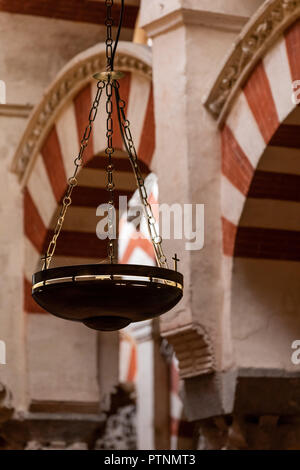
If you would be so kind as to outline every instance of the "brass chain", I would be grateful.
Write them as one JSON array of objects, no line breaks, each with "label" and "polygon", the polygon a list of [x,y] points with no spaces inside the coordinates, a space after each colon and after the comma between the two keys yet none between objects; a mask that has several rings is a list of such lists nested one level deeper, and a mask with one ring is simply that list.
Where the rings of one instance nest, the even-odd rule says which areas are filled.
[{"label": "brass chain", "polygon": [[[113,81],[109,73],[106,85],[106,110],[107,116],[106,127],[107,147],[105,151],[108,161],[106,169],[107,175],[107,181],[106,188],[109,193],[108,207],[108,234],[111,234],[113,230],[114,218],[114,190],[115,186],[113,178],[113,173],[114,167],[112,163],[112,154],[115,152],[112,144],[113,128],[113,122],[112,115],[113,111],[112,92],[112,85]],[[106,18],[105,23],[107,31],[105,45],[106,43],[106,49],[107,71],[110,72],[113,70],[113,47],[112,31],[113,21],[112,14],[113,0],[105,0],[106,10]],[[113,263],[114,259],[114,245],[113,240],[109,238],[107,250],[110,263]]]},{"label": "brass chain", "polygon": [[115,81],[114,84],[116,99],[121,131],[124,142],[135,176],[143,208],[147,223],[149,233],[152,243],[158,265],[163,268],[168,268],[167,259],[163,251],[162,244],[162,239],[157,230],[156,225],[156,221],[151,206],[148,201],[148,196],[145,185],[145,182],[138,164],[138,158],[136,149],[133,140],[129,121],[126,117],[125,110],[126,102],[120,98],[119,91],[120,86],[118,81]]},{"label": "brass chain", "polygon": [[113,67],[113,47],[112,31],[113,21],[112,14],[113,0],[107,0],[105,1],[106,11],[106,16],[105,23],[106,29],[107,31],[105,45],[106,43],[106,51],[107,67],[107,71],[112,71]]},{"label": "brass chain", "polygon": [[[106,168],[107,176],[107,181],[106,188],[109,193],[108,206],[109,204],[108,213],[108,233],[111,234],[113,230],[114,226],[114,192],[115,186],[113,176],[114,167],[112,161],[112,155],[114,152],[112,141],[113,133],[113,121],[112,117],[113,109],[112,95],[113,87],[113,81],[109,75],[106,85],[106,97],[107,95],[106,107],[107,117],[106,128],[107,146],[105,152],[108,158],[108,164]],[[108,246],[108,256],[111,263],[113,263],[114,257],[114,245],[113,240],[109,237]]]},{"label": "brass chain", "polygon": [[[79,153],[74,161],[75,169],[73,174],[68,180],[68,185],[54,231],[54,234],[50,242],[46,253],[43,259],[44,261],[43,269],[48,269],[55,251],[58,237],[59,237],[68,208],[72,202],[71,195],[74,188],[78,184],[77,177],[79,169],[83,164],[83,159],[84,153],[89,141],[94,121],[96,117],[104,86],[106,90],[106,109],[107,115],[106,128],[107,146],[105,152],[108,158],[108,164],[106,168],[107,176],[107,181],[106,188],[109,193],[108,226],[110,234],[113,228],[114,220],[114,192],[115,186],[113,176],[114,167],[112,161],[112,156],[114,152],[114,148],[112,144],[113,130],[113,102],[112,100],[113,88],[115,89],[117,109],[121,134],[133,169],[137,184],[147,223],[149,233],[154,249],[156,259],[159,266],[164,268],[168,268],[167,258],[164,254],[162,247],[162,240],[156,229],[156,221],[151,206],[148,201],[148,197],[143,177],[138,164],[138,158],[130,128],[130,123],[126,117],[124,109],[126,105],[125,101],[120,99],[119,90],[119,82],[111,77],[108,73],[107,84],[102,80],[97,83],[97,91],[89,116],[89,121],[81,140]],[[106,46],[107,72],[113,71],[113,49],[112,28],[113,24],[112,13],[113,0],[105,0],[106,10],[106,17],[105,24],[107,29]],[[113,264],[114,256],[114,244],[111,238],[109,238],[108,247],[108,257]]]},{"label": "brass chain", "polygon": [[56,248],[57,240],[60,234],[68,208],[72,202],[71,195],[74,188],[78,184],[77,177],[79,169],[83,164],[83,159],[85,150],[88,144],[92,129],[93,123],[96,117],[103,89],[104,89],[105,85],[104,81],[99,81],[97,84],[97,90],[96,95],[89,113],[89,120],[80,143],[80,148],[78,156],[75,158],[74,163],[75,167],[73,175],[68,180],[68,186],[62,202],[62,206],[58,217],[53,236],[48,246],[45,256],[42,258],[44,262],[43,269],[48,269],[49,267]]}]

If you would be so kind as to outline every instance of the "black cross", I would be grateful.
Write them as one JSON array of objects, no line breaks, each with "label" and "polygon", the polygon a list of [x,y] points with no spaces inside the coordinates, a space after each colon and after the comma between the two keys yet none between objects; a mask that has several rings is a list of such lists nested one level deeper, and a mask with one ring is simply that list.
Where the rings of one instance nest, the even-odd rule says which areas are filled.
[{"label": "black cross", "polygon": [[177,254],[175,253],[174,257],[172,258],[174,261],[174,270],[177,271],[177,263],[181,260],[177,258]]}]

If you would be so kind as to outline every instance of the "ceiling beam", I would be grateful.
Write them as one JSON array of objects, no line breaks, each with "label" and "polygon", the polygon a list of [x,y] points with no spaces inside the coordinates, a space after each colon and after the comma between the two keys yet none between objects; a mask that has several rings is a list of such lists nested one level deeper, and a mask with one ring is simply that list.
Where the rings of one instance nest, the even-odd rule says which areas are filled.
[{"label": "ceiling beam", "polygon": [[[11,13],[46,17],[51,18],[60,19],[78,22],[83,22],[97,24],[104,24],[106,14],[106,10],[104,1],[79,0],[26,0],[0,0],[0,11]],[[123,27],[132,29],[134,28],[139,8],[134,5],[130,4],[125,7],[124,23]],[[115,22],[117,25],[120,11],[120,4],[116,3],[113,8],[113,13],[116,19]]]}]

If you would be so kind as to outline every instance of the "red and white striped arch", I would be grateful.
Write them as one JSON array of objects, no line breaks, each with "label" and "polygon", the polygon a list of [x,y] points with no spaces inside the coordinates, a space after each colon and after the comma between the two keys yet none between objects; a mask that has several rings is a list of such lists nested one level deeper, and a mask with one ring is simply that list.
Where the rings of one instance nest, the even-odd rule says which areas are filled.
[{"label": "red and white striped arch", "polygon": [[[221,132],[222,140],[222,208],[223,252],[227,256],[234,256],[253,258],[300,260],[300,250],[295,250],[295,243],[300,234],[299,207],[300,168],[299,145],[300,116],[292,100],[292,81],[300,79],[300,23],[296,22],[277,41],[254,70],[236,99]],[[289,214],[290,217],[273,216],[275,208],[279,215]],[[247,199],[247,211],[243,212]]]},{"label": "red and white striped arch", "polygon": [[[34,313],[42,311],[31,298],[31,274],[38,269],[41,256],[45,251],[54,226],[55,217],[66,189],[68,177],[73,174],[74,166],[73,162],[79,151],[80,140],[84,132],[93,98],[96,92],[97,82],[93,80],[88,83],[84,82],[82,88],[60,109],[39,148],[24,189],[24,225],[26,250],[24,286],[25,296],[25,311]],[[106,132],[105,97],[103,95],[91,138],[85,154],[85,165],[79,176],[79,185],[74,190],[72,198],[73,202],[69,209],[62,232],[57,245],[56,265],[92,262],[96,259],[106,257],[106,243],[100,241],[96,235],[96,209],[99,204],[107,200],[107,193],[105,189],[105,174],[106,160],[103,152],[106,146],[105,134]],[[129,120],[144,174],[149,173],[155,146],[155,136],[152,83],[150,77],[130,71],[120,82],[120,95],[127,102],[126,111]],[[118,188],[116,200],[120,194],[131,196],[135,188],[135,182],[129,161],[124,151],[120,133],[117,129],[117,116],[114,106],[114,146],[117,150],[115,154],[115,181]]]}]

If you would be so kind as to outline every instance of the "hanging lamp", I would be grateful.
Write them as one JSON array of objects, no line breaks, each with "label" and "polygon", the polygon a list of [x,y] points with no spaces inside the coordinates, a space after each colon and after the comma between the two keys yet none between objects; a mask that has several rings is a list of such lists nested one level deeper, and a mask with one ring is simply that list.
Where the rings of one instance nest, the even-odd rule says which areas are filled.
[{"label": "hanging lamp", "polygon": [[[107,70],[93,75],[98,82],[96,95],[88,119],[88,123],[81,141],[79,154],[74,161],[75,168],[73,174],[69,180],[54,232],[43,260],[42,270],[33,274],[32,287],[32,297],[43,309],[56,316],[64,319],[81,322],[88,327],[97,330],[111,331],[123,328],[132,322],[137,322],[156,317],[170,310],[179,302],[183,294],[183,275],[177,271],[177,254],[174,258],[174,270],[169,269],[162,247],[162,240],[157,231],[155,219],[148,198],[130,128],[130,123],[126,117],[125,110],[126,102],[120,98],[119,81],[124,73],[114,70],[114,60],[122,26],[124,11],[124,0],[122,0],[119,24],[115,42],[112,38],[112,29],[113,23],[112,14],[113,0],[106,0],[106,19],[105,23],[107,31],[106,48]],[[84,153],[89,141],[94,121],[96,117],[101,97],[105,90],[106,98],[107,125],[106,129],[107,145],[105,152],[107,160],[108,222],[109,230],[113,224],[114,203],[113,154],[113,95],[115,100],[120,131],[125,149],[128,155],[134,174],[156,259],[158,266],[115,264],[114,242],[108,239],[108,256],[105,264],[95,264],[68,266],[50,268],[51,263],[67,211],[71,203],[71,195],[76,185],[79,171],[83,164]]]}]

